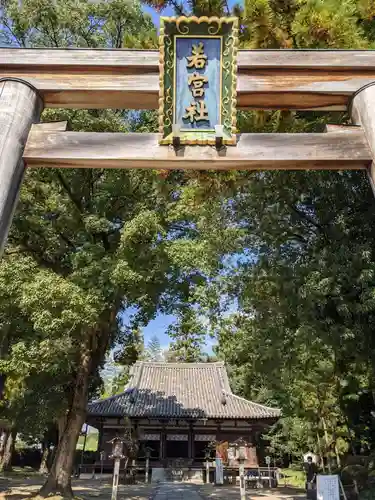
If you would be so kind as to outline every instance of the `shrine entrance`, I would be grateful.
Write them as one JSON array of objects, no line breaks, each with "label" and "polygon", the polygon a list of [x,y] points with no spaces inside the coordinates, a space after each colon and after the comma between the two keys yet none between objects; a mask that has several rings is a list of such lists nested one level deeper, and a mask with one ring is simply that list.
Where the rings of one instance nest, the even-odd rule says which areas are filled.
[{"label": "shrine entrance", "polygon": [[[25,168],[135,168],[158,169],[289,169],[329,169],[334,170],[357,169],[367,171],[372,187],[374,178],[373,161],[375,153],[375,52],[370,50],[237,50],[238,22],[236,18],[180,18],[163,18],[160,34],[160,50],[28,49],[0,48],[0,250],[3,249],[17,200]],[[160,134],[140,133],[134,134],[78,132],[66,131],[67,123],[38,123],[43,107],[79,109],[159,109]],[[351,127],[328,126],[325,133],[285,134],[236,134],[236,109],[348,111],[352,119]]]},{"label": "shrine entrance", "polygon": [[166,442],[166,456],[169,459],[185,459],[189,458],[189,444],[187,435],[168,435]]}]

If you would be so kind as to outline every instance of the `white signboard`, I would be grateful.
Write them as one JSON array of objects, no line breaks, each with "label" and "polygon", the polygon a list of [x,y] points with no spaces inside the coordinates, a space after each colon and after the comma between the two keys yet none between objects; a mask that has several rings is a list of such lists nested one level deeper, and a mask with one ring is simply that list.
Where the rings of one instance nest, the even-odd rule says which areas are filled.
[{"label": "white signboard", "polygon": [[223,462],[221,458],[216,458],[215,463],[216,468],[215,471],[215,480],[216,484],[222,485],[224,483],[223,466]]},{"label": "white signboard", "polygon": [[338,475],[317,475],[317,500],[340,500],[339,485],[339,479]]},{"label": "white signboard", "polygon": [[311,452],[307,452],[303,457],[303,460],[305,463],[308,462],[308,458],[311,458],[313,463],[318,463],[319,459],[318,461],[319,457],[317,455]]}]

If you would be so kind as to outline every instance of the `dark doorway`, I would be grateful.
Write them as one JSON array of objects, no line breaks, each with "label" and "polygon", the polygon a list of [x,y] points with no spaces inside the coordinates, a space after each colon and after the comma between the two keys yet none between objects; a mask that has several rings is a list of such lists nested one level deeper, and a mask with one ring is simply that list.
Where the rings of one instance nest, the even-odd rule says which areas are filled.
[{"label": "dark doorway", "polygon": [[194,459],[198,461],[203,461],[205,460],[205,456],[206,450],[209,444],[209,442],[203,441],[195,441],[194,444]]},{"label": "dark doorway", "polygon": [[188,447],[188,441],[167,441],[166,444],[166,457],[169,458],[189,458]]}]

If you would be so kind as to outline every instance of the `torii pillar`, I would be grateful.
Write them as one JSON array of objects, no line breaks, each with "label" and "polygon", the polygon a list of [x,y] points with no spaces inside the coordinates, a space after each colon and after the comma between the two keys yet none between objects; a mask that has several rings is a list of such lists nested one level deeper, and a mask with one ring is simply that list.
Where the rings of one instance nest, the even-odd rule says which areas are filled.
[{"label": "torii pillar", "polygon": [[372,189],[375,197],[375,82],[373,82],[361,88],[353,95],[349,109],[351,117],[353,123],[362,127],[372,154],[373,161],[367,172]]},{"label": "torii pillar", "polygon": [[24,172],[24,164],[22,158],[24,148],[32,124],[39,122],[40,116],[43,109],[43,101],[36,88],[24,80],[9,77],[0,79],[0,257],[3,251],[14,212],[17,203]]}]

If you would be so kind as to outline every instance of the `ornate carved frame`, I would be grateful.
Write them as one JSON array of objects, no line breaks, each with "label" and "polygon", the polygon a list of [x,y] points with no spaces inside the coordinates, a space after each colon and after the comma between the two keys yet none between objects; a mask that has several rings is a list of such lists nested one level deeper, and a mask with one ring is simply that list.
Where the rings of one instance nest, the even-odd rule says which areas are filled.
[{"label": "ornate carved frame", "polygon": [[[236,145],[236,107],[238,32],[238,19],[234,17],[226,17],[222,18],[214,17],[162,17],[161,22],[159,42],[160,53],[159,62],[160,79],[159,102],[159,131],[161,135],[159,144],[170,144],[174,141],[172,131],[174,108],[175,48],[175,37],[184,35],[221,38],[222,46],[222,75],[221,79],[222,95],[222,100],[220,108],[221,122],[224,127],[224,144],[231,145]],[[181,144],[196,144],[200,145],[215,144],[214,133],[209,137],[202,139],[202,133],[192,131],[180,136]]]}]

